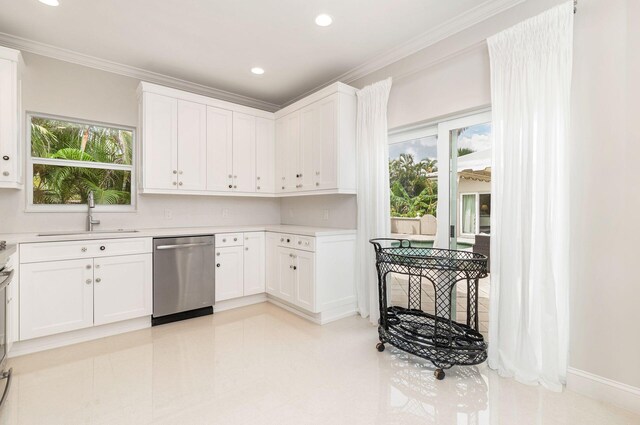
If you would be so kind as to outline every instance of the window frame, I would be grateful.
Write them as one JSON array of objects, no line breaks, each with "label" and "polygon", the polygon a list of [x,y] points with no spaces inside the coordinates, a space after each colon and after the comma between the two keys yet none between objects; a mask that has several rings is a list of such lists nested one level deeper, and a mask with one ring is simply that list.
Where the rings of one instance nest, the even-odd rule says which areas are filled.
[{"label": "window frame", "polygon": [[[132,202],[128,205],[112,205],[96,204],[95,213],[137,212],[137,166],[138,144],[136,127],[68,117],[59,115],[27,111],[25,121],[25,149],[26,167],[25,165],[26,196],[25,212],[43,212],[47,213],[58,212],[84,212],[88,209],[86,205],[79,204],[33,204],[33,164],[39,164],[61,166],[70,166],[80,168],[91,168],[129,171],[131,175],[131,191],[130,198]],[[31,123],[33,118],[40,118],[64,121],[76,124],[93,125],[132,132],[132,161],[131,165],[78,161],[32,157],[31,140]]]}]

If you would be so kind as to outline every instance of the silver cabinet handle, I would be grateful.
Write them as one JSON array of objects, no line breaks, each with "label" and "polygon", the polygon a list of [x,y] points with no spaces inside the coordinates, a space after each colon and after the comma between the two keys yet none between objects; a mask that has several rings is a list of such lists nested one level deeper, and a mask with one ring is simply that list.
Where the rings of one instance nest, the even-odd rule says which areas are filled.
[{"label": "silver cabinet handle", "polygon": [[186,248],[190,247],[209,246],[213,246],[213,243],[193,243],[189,244],[169,245],[161,245],[156,247],[157,250],[166,250],[171,249]]},{"label": "silver cabinet handle", "polygon": [[237,237],[236,238],[235,236],[234,241],[237,241]]},{"label": "silver cabinet handle", "polygon": [[233,185],[233,188],[235,189],[238,187],[235,185]]},{"label": "silver cabinet handle", "polygon": [[177,182],[176,182],[171,183],[175,186],[176,184],[177,186]]},{"label": "silver cabinet handle", "polygon": [[91,279],[87,279],[85,283],[88,285],[91,284],[92,280]]},{"label": "silver cabinet handle", "polygon": [[217,251],[216,256],[220,256],[221,255],[219,251],[218,253]]},{"label": "silver cabinet handle", "polygon": [[226,238],[224,238],[223,237],[222,242],[226,242]]},{"label": "silver cabinet handle", "polygon": [[232,178],[233,177],[230,173],[228,176],[228,178]]},{"label": "silver cabinet handle", "polygon": [[101,282],[101,278],[97,278],[95,279],[96,283],[100,283]]},{"label": "silver cabinet handle", "polygon": [[232,177],[235,179],[238,177],[235,175]]},{"label": "silver cabinet handle", "polygon": [[179,185],[182,186],[183,184],[183,182],[179,182]]},{"label": "silver cabinet handle", "polygon": [[81,250],[81,252],[86,252],[87,250],[87,248],[86,247],[82,247]]},{"label": "silver cabinet handle", "polygon": [[298,243],[300,246],[302,243],[302,241],[299,240]]},{"label": "silver cabinet handle", "polygon": [[8,176],[11,174],[7,171],[4,171],[3,174],[3,176],[7,177]]},{"label": "silver cabinet handle", "polygon": [[318,182],[316,182],[315,185],[318,186],[321,184]]},{"label": "silver cabinet handle", "polygon": [[257,176],[257,180],[260,180],[260,176]]},{"label": "silver cabinet handle", "polygon": [[283,242],[284,242],[284,238],[281,238],[280,241]]},{"label": "silver cabinet handle", "polygon": [[99,269],[100,267],[100,265],[98,264],[94,266],[96,267],[94,268]]},{"label": "silver cabinet handle", "polygon": [[297,270],[297,266],[294,266],[292,267],[294,271]]},{"label": "silver cabinet handle", "polygon": [[250,249],[247,247],[245,247],[245,251],[248,251]]},{"label": "silver cabinet handle", "polygon": [[257,186],[257,190],[260,190],[262,188],[259,186]]},{"label": "silver cabinet handle", "polygon": [[316,171],[316,175],[320,175],[320,171]]},{"label": "silver cabinet handle", "polygon": [[90,269],[93,267],[90,265],[86,265],[86,269]]},{"label": "silver cabinet handle", "polygon": [[182,175],[183,173],[182,169],[181,171],[180,169],[179,174]]},{"label": "silver cabinet handle", "polygon": [[173,174],[177,174],[177,170],[173,170]]}]

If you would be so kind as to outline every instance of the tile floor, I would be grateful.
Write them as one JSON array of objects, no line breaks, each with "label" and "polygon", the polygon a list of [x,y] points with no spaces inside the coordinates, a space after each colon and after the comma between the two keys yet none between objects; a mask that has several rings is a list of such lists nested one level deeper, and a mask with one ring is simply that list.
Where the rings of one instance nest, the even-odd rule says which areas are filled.
[{"label": "tile floor", "polygon": [[320,327],[269,304],[260,304],[218,314],[12,359],[15,377],[7,403],[0,413],[0,424],[167,424],[178,425],[201,424],[297,424],[488,425],[628,425],[640,423],[640,417],[612,406],[594,401],[571,392],[555,393],[499,377],[484,366],[450,369],[444,381],[435,381],[431,364],[389,348],[383,353],[376,352],[377,332],[366,320],[354,316]]}]

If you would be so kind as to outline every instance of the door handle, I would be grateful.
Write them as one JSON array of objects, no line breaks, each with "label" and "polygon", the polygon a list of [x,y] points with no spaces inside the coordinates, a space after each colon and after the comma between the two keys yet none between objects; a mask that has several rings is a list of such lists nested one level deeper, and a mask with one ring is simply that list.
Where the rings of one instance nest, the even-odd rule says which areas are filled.
[{"label": "door handle", "polygon": [[191,247],[208,246],[213,246],[213,243],[192,243],[190,244],[166,245],[161,245],[156,247],[157,250],[163,250],[174,249]]}]

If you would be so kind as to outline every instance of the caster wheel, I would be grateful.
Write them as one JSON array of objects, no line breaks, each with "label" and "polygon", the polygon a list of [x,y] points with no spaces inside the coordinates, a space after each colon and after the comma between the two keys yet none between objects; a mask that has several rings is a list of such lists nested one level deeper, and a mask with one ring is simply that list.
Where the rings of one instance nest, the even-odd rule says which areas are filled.
[{"label": "caster wheel", "polygon": [[384,344],[380,342],[376,346],[377,351],[379,352],[383,352],[385,349],[385,348]]},{"label": "caster wheel", "polygon": [[441,369],[436,369],[434,373],[434,377],[435,376],[437,380],[443,380],[445,376],[445,372]]}]

